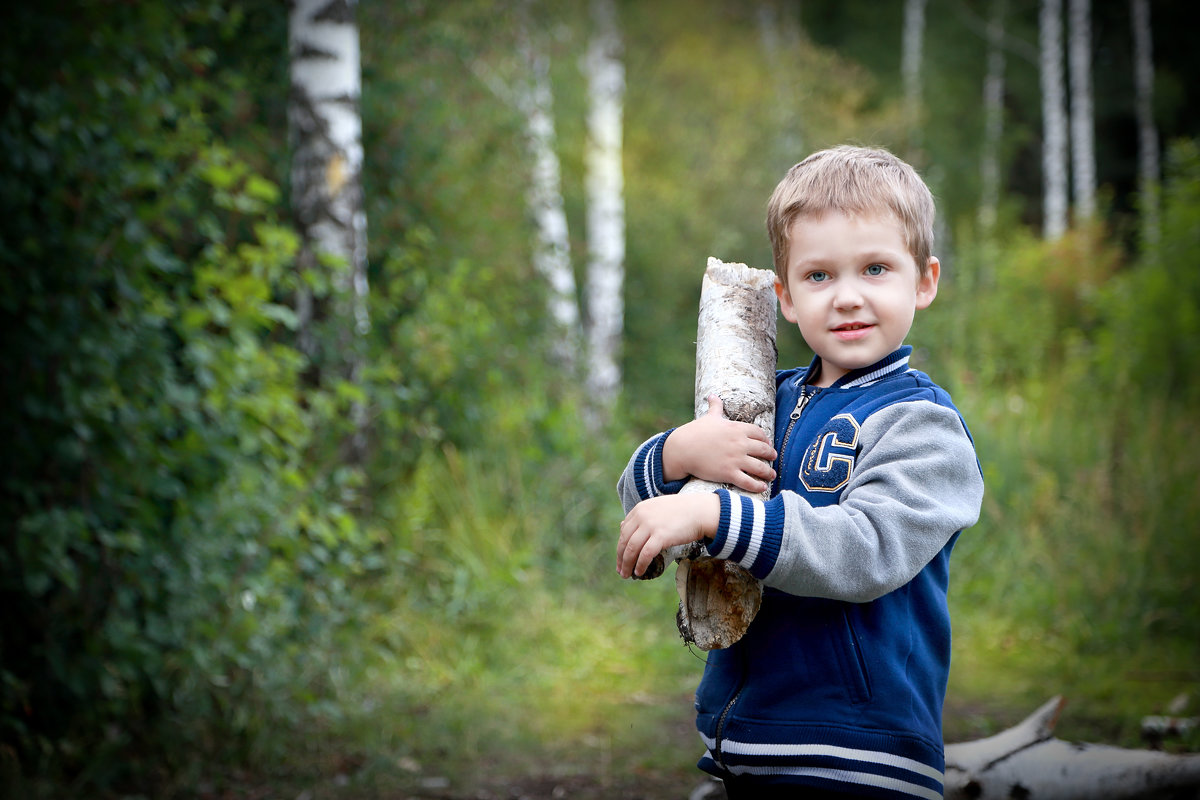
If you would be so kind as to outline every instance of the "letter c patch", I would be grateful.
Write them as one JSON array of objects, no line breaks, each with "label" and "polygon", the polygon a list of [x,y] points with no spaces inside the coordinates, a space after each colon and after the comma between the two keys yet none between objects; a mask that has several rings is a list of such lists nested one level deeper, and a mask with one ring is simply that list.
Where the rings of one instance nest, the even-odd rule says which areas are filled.
[{"label": "letter c patch", "polygon": [[835,492],[847,485],[857,454],[857,443],[860,427],[856,420],[849,414],[840,414],[831,420],[808,448],[800,473],[801,482],[808,491],[825,492]]}]

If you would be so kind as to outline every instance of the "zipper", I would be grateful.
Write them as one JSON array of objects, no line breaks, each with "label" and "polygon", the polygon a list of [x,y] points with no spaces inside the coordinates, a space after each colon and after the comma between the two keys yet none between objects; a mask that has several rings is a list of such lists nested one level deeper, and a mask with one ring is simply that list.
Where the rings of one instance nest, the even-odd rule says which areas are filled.
[{"label": "zipper", "polygon": [[726,705],[719,718],[715,733],[715,749],[713,754],[716,764],[722,769],[726,769],[722,759],[722,741],[724,728],[729,715],[745,687],[741,686],[733,697]]},{"label": "zipper", "polygon": [[782,467],[785,462],[784,457],[786,449],[796,423],[800,418],[803,411],[810,400],[816,393],[809,394],[806,386],[802,386],[795,407],[790,415],[788,425],[778,455],[777,462],[780,466],[773,489],[778,490],[782,477]]}]

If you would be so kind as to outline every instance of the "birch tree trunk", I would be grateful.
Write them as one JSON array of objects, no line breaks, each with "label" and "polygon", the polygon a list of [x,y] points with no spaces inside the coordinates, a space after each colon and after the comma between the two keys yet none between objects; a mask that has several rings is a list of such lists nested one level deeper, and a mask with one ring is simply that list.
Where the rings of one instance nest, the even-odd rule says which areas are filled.
[{"label": "birch tree trunk", "polygon": [[981,196],[979,212],[979,222],[985,238],[990,238],[995,229],[997,218],[1000,193],[1000,148],[1003,132],[1006,57],[1004,47],[1004,37],[1007,0],[992,0],[987,30],[987,70],[984,83],[983,100],[985,121],[981,165]]},{"label": "birch tree trunk", "polygon": [[[776,302],[773,272],[710,258],[703,280],[699,312],[695,393],[695,417],[707,414],[709,396],[720,396],[726,418],[758,425],[774,441],[776,344]],[[762,584],[737,563],[709,557],[700,542],[669,549],[656,558],[644,577],[651,578],[663,574],[666,559],[677,560],[676,585],[680,600],[677,624],[682,639],[704,650],[726,648],[741,638],[761,605]],[[692,478],[680,493],[712,492],[721,485]],[[770,492],[755,496],[765,500]],[[741,490],[726,486],[732,491],[744,494]]]},{"label": "birch tree trunk", "polygon": [[518,50],[525,72],[524,81],[516,88],[514,99],[525,120],[526,140],[533,171],[526,200],[536,228],[533,258],[535,268],[546,280],[549,288],[548,309],[556,328],[555,352],[568,370],[578,366],[581,338],[576,285],[570,258],[568,226],[561,186],[561,171],[557,152],[548,56],[537,43],[531,25],[529,3],[524,1],[518,9]]},{"label": "birch tree trunk", "polygon": [[[302,273],[318,269],[320,255],[335,256],[348,266],[335,280],[349,307],[335,308],[338,319],[349,323],[339,336],[337,359],[343,363],[352,382],[358,383],[363,365],[362,338],[369,330],[365,216],[361,178],[363,158],[360,109],[361,76],[358,28],[355,21],[355,0],[293,0],[289,17],[289,58],[291,89],[288,108],[289,130],[293,145],[291,177],[293,212],[302,241],[297,264]],[[314,312],[312,295],[303,282],[297,300],[300,346],[311,358],[317,347],[312,332]],[[365,408],[357,403],[353,410],[356,431],[355,452],[360,455],[364,446]]]},{"label": "birch tree trunk", "polygon": [[1093,109],[1090,0],[1069,0],[1069,25],[1070,107],[1071,150],[1076,221],[1090,220],[1096,212],[1096,170],[1094,146],[1094,114]]},{"label": "birch tree trunk", "polygon": [[587,275],[588,389],[596,410],[607,420],[620,392],[621,376],[618,362],[623,325],[623,298],[625,239],[625,222],[622,161],[623,107],[625,79],[615,0],[592,0],[591,9],[594,28],[586,60],[589,98],[588,138],[585,156],[587,207],[587,234],[589,257]]},{"label": "birch tree trunk", "polygon": [[1133,36],[1136,103],[1139,151],[1138,160],[1138,177],[1141,211],[1142,244],[1144,249],[1155,250],[1160,238],[1159,199],[1160,158],[1157,129],[1153,113],[1154,71],[1149,0],[1131,0],[1131,23]]},{"label": "birch tree trunk", "polygon": [[1156,751],[1129,749],[1101,745],[1069,743],[1052,737],[1053,729],[1065,703],[1056,696],[1018,725],[994,736],[970,742],[946,745],[945,800],[999,800],[1018,797],[1052,800],[1128,800],[1161,796],[1163,792],[1200,787],[1200,754],[1174,755]]},{"label": "birch tree trunk", "polygon": [[775,127],[779,132],[777,145],[782,155],[779,160],[781,164],[792,165],[802,158],[803,141],[800,106],[795,88],[795,79],[787,65],[795,63],[787,58],[788,53],[802,46],[802,37],[797,19],[799,14],[798,1],[783,8],[774,0],[762,0],[758,5],[755,16],[761,44],[774,85],[775,103],[771,110]]},{"label": "birch tree trunk", "polygon": [[1040,68],[1043,121],[1043,155],[1042,160],[1044,189],[1043,193],[1044,237],[1052,241],[1059,238],[1066,232],[1068,207],[1066,114],[1064,91],[1062,29],[1062,0],[1041,0],[1039,31],[1040,45]]},{"label": "birch tree trunk", "polygon": [[923,37],[925,25],[925,10],[927,0],[906,0],[902,41],[901,68],[904,89],[906,122],[910,161],[921,145],[922,97],[921,66],[923,51]]}]

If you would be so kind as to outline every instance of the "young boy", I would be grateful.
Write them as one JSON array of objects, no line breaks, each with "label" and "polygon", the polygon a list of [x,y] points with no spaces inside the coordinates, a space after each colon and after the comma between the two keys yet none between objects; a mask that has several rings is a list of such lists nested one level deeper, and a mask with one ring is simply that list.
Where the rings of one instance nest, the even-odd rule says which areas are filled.
[{"label": "young boy", "polygon": [[[778,371],[775,446],[757,426],[725,420],[717,397],[705,416],[652,438],[637,449],[617,485],[626,511],[617,547],[618,572],[625,578],[642,573],[656,554],[669,546],[702,539],[711,556],[737,561],[764,582],[763,605],[743,638],[728,649],[711,651],[696,697],[697,726],[707,749],[698,766],[724,780],[728,797],[942,797],[944,761],[941,716],[950,660],[950,625],[946,599],[949,555],[959,532],[978,519],[984,484],[969,432],[946,392],[908,364],[911,348],[903,344],[917,310],[927,308],[936,295],[940,264],[932,254],[934,205],[930,191],[911,167],[886,151],[844,146],[813,154],[788,172],[769,201],[767,218],[781,311],[816,354],[809,367]],[[772,488],[766,502],[722,489],[713,493],[676,494],[689,476],[732,485],[754,494]]]}]

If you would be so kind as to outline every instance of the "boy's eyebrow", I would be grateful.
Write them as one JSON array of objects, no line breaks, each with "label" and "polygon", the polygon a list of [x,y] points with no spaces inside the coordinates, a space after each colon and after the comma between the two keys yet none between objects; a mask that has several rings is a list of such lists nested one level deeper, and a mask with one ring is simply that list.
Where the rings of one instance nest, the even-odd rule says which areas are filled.
[{"label": "boy's eyebrow", "polygon": [[[855,254],[855,259],[864,262],[872,262],[877,261],[890,262],[905,258],[913,258],[912,254],[905,250],[871,249],[873,250],[865,250]],[[793,263],[794,266],[819,266],[830,263],[829,259],[818,256],[806,257],[798,256]]]}]

